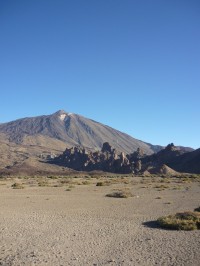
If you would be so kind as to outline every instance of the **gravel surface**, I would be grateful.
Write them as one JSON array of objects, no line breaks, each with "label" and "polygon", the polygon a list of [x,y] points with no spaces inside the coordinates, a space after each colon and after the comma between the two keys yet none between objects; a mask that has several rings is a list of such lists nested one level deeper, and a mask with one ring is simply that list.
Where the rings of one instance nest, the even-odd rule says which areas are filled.
[{"label": "gravel surface", "polygon": [[[35,265],[39,266],[48,265],[73,265],[122,265],[126,266],[131,265],[158,265],[175,266],[188,265],[198,266],[200,261],[200,231],[174,231],[159,229],[155,221],[158,217],[174,213],[178,211],[191,210],[199,206],[200,199],[199,195],[200,189],[199,183],[192,183],[184,186],[179,190],[174,190],[171,184],[169,188],[160,191],[150,184],[143,188],[140,183],[133,185],[124,185],[116,184],[97,188],[95,184],[76,186],[70,191],[66,191],[66,187],[34,187],[27,186],[23,189],[11,189],[11,181],[1,181],[0,192],[0,265]],[[126,199],[108,198],[104,196],[115,189],[128,186],[134,196]]]}]

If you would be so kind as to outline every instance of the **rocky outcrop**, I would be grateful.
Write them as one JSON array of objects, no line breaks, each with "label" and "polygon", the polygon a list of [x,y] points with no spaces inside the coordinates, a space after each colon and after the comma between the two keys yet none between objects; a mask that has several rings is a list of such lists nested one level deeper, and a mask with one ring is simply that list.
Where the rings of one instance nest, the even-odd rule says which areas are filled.
[{"label": "rocky outcrop", "polygon": [[[115,148],[114,150],[108,142],[104,142],[101,151],[97,151],[93,152],[89,150],[82,147],[73,147],[64,151],[64,153],[52,160],[52,164],[53,163],[70,168],[75,170],[82,171],[91,171],[98,170],[107,172],[120,173],[128,173],[141,174],[145,173],[154,174],[177,175],[176,171],[185,172],[189,172],[199,173],[199,167],[200,163],[199,158],[200,150],[195,151],[186,153],[181,149],[177,147],[172,143],[170,144],[164,149],[155,154],[148,156],[139,148],[131,154],[127,155],[122,152],[118,152]],[[190,167],[192,166],[192,170],[190,172]]]},{"label": "rocky outcrop", "polygon": [[153,173],[162,174],[162,169],[164,174],[177,174],[177,172],[192,173],[200,173],[200,149],[193,151],[187,152],[187,150],[180,147],[175,146],[172,142],[171,144],[167,145],[166,148],[153,155],[141,157],[141,172],[148,171],[152,174]]},{"label": "rocky outcrop", "polygon": [[155,167],[165,164],[167,165],[174,161],[175,159],[185,153],[186,152],[178,147],[174,146],[173,142],[165,147],[165,149],[163,149],[157,153],[154,154],[149,156],[144,156],[142,159],[142,164],[144,165],[148,165],[150,164]]},{"label": "rocky outcrop", "polygon": [[109,142],[104,142],[103,146],[101,151],[92,152],[85,149],[81,147],[73,147],[69,149],[66,149],[64,153],[53,160],[52,162],[75,170],[82,171],[90,171],[97,170],[116,173],[131,173],[131,165],[126,155],[122,152],[118,152],[110,146]]},{"label": "rocky outcrop", "polygon": [[193,173],[200,174],[200,149],[197,149],[197,150],[190,152],[185,153],[176,158],[168,164],[171,167],[177,171],[189,173]]}]

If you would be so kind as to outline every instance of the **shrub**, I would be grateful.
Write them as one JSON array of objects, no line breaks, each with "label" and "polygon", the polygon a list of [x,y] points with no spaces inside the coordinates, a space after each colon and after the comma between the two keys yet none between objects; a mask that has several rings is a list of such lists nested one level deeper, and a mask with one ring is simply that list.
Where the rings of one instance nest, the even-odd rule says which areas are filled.
[{"label": "shrub", "polygon": [[193,210],[196,212],[200,212],[200,207],[198,207]]},{"label": "shrub", "polygon": [[52,179],[58,179],[58,176],[47,176],[47,178]]},{"label": "shrub", "polygon": [[22,184],[18,183],[14,183],[12,186],[13,189],[23,189],[24,187]]},{"label": "shrub", "polygon": [[106,195],[106,197],[123,198],[133,197],[133,194],[129,191],[115,191],[117,192],[113,192]]},{"label": "shrub", "polygon": [[161,184],[163,185],[157,185],[153,188],[163,189],[163,190],[170,187],[168,186],[170,185],[165,185]]},{"label": "shrub", "polygon": [[90,182],[86,180],[87,181],[83,181],[82,184],[85,185],[89,185],[90,183]]},{"label": "shrub", "polygon": [[71,180],[67,179],[63,180],[61,180],[60,183],[63,184],[67,184],[71,182]]},{"label": "shrub", "polygon": [[47,181],[39,181],[38,184],[38,186],[42,187],[47,186],[49,185]]},{"label": "shrub", "polygon": [[111,181],[105,180],[107,181],[102,182],[102,181],[97,182],[96,185],[97,186],[107,186],[111,185]]},{"label": "shrub", "polygon": [[105,184],[102,182],[98,182],[97,181],[96,186],[103,186]]},{"label": "shrub", "polygon": [[187,211],[188,212],[176,213],[175,215],[171,215],[163,217],[158,218],[157,222],[158,222],[161,227],[176,230],[191,230],[200,229],[200,213]]}]

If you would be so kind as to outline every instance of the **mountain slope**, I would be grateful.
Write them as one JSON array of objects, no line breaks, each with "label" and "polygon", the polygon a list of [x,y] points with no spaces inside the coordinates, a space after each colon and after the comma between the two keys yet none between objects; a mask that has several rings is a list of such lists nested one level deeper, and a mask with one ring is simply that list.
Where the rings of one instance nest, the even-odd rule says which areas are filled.
[{"label": "mountain slope", "polygon": [[[152,145],[133,138],[130,136],[115,129],[79,115],[68,113],[61,110],[51,115],[41,116],[30,118],[25,118],[14,121],[8,123],[0,124],[0,133],[4,134],[8,138],[9,142],[13,142],[17,144],[29,145],[33,145],[45,147],[49,145],[56,149],[64,149],[68,147],[80,145],[92,150],[101,149],[103,143],[108,142],[115,148],[120,151],[127,153],[133,152],[139,148],[143,150],[147,154],[151,154],[161,149],[161,146]],[[45,141],[47,137],[49,141]],[[61,148],[62,144],[64,148]]]},{"label": "mountain slope", "polygon": [[[162,150],[157,153],[147,156],[141,157],[141,161],[143,170],[144,171],[148,170],[151,173],[160,173],[159,170],[164,164],[167,171],[168,169],[166,167],[169,167],[176,171],[180,172],[189,173],[200,173],[200,149],[195,150],[188,152],[187,153],[188,148],[177,147],[172,143],[171,143]],[[130,156],[130,158],[134,156],[136,154],[137,156],[137,153],[135,153]]]},{"label": "mountain slope", "polygon": [[174,169],[181,172],[194,173],[200,174],[200,149],[197,149],[197,150],[190,152],[184,154],[176,158],[175,159],[175,160],[170,163],[170,166]]}]

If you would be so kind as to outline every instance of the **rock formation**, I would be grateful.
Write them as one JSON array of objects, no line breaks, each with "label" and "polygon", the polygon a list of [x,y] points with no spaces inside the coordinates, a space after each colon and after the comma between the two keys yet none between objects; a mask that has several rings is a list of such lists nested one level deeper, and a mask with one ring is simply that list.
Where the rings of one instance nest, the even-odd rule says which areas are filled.
[{"label": "rock formation", "polygon": [[104,142],[103,146],[101,151],[92,152],[85,149],[81,147],[74,147],[65,150],[63,154],[52,160],[52,162],[75,170],[82,171],[90,171],[97,170],[116,173],[131,173],[131,165],[126,155],[122,152],[118,152],[110,146],[109,142]]},{"label": "rock formation", "polygon": [[96,170],[108,172],[119,173],[128,173],[141,174],[145,173],[152,174],[177,175],[178,173],[175,171],[188,170],[184,172],[191,172],[189,168],[191,165],[194,173],[199,173],[198,165],[200,165],[200,149],[193,152],[187,152],[187,153],[172,143],[170,144],[164,149],[155,154],[148,156],[139,148],[134,152],[128,155],[123,152],[119,152],[115,149],[113,149],[109,143],[105,142],[102,147],[101,151],[97,151],[93,152],[80,146],[67,149],[59,156],[51,160],[51,162],[69,168],[80,171],[92,171]]}]

